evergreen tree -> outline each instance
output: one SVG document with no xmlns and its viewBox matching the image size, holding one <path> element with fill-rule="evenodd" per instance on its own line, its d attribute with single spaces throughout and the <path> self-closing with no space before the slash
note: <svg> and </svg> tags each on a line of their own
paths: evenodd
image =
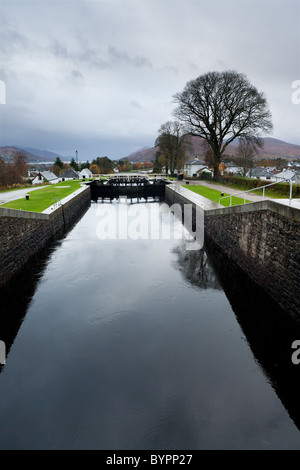
<svg viewBox="0 0 300 470">
<path fill-rule="evenodd" d="M 75 171 L 79 171 L 79 167 L 77 163 L 74 158 L 72 158 L 70 163 L 70 167 L 72 167 Z"/>
<path fill-rule="evenodd" d="M 61 169 L 63 169 L 64 165 L 62 161 L 59 157 L 57 157 L 55 162 L 54 165 L 55 167 L 55 165 L 59 167 Z"/>
</svg>

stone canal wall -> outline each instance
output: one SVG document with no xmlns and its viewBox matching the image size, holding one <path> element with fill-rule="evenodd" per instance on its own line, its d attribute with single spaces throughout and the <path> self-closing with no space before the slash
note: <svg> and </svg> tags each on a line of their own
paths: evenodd
<svg viewBox="0 0 300 470">
<path fill-rule="evenodd" d="M 89 206 L 91 201 L 90 194 L 90 188 L 86 186 L 81 188 L 71 195 L 61 201 L 61 205 L 57 206 L 53 206 L 41 213 L 31 212 L 4 208 L 0 208 L 0 287 L 4 285 L 13 278 L 27 262 L 50 242 L 60 238 L 77 222 Z"/>
<path fill-rule="evenodd" d="M 204 214 L 204 241 L 212 249 L 219 250 L 227 256 L 229 262 L 233 262 L 243 270 L 251 280 L 259 285 L 286 311 L 290 314 L 293 319 L 300 321 L 300 209 L 269 200 L 225 208 L 218 208 L 217 204 L 212 208 L 208 204 L 203 206 Z M 180 202 L 187 205 L 188 198 L 186 190 L 181 198 L 180 191 L 167 186 L 166 191 L 166 199 L 169 203 Z M 197 205 L 192 195 L 192 205 Z"/>
</svg>

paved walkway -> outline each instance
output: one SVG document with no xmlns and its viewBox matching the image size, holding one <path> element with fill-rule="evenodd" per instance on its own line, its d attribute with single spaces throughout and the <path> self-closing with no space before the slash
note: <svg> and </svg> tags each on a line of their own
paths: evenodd
<svg viewBox="0 0 300 470">
<path fill-rule="evenodd" d="M 189 184 L 192 185 L 200 185 L 208 187 L 219 191 L 228 194 L 241 197 L 242 198 L 243 198 L 245 194 L 247 201 L 255 202 L 267 199 L 273 199 L 269 197 L 262 198 L 264 197 L 253 192 L 244 194 L 243 190 L 238 190 L 217 184 L 213 183 L 214 182 L 200 181 L 190 181 Z M 178 183 L 186 185 L 186 181 L 181 181 L 183 182 Z"/>
<path fill-rule="evenodd" d="M 250 192 L 245 195 L 247 200 L 252 202 L 256 202 L 264 200 L 274 200 L 275 202 L 299 209 L 300 209 L 300 199 L 292 199 L 291 201 L 288 199 L 280 199 L 267 196 L 264 197 L 255 193 L 256 192 Z M 189 184 L 194 185 L 200 185 L 212 188 L 225 193 L 234 195 L 243 198 L 245 194 L 240 190 L 238 190 L 210 182 L 204 181 L 190 181 Z M 187 181 L 175 181 L 181 185 L 185 185 Z"/>
<path fill-rule="evenodd" d="M 300 210 L 300 199 L 292 199 L 291 201 L 288 199 L 271 199 L 278 203 L 283 204 L 288 206 L 293 207 Z"/>
<path fill-rule="evenodd" d="M 0 204 L 2 204 L 18 199 L 25 198 L 25 195 L 32 191 L 44 188 L 47 186 L 41 186 L 43 187 L 38 187 L 28 188 L 17 190 L 2 192 L 0 192 Z"/>
</svg>

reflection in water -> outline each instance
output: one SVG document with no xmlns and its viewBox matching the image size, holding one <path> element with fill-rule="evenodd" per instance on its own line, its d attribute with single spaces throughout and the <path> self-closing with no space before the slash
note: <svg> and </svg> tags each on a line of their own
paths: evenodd
<svg viewBox="0 0 300 470">
<path fill-rule="evenodd" d="M 292 374 L 285 374 L 288 386 L 284 383 L 283 362 L 279 352 L 283 324 L 278 322 L 278 332 L 274 326 L 275 312 L 270 300 L 266 303 L 257 288 L 248 283 L 211 250 L 185 251 L 185 240 L 171 239 L 98 239 L 97 228 L 102 219 L 99 214 L 99 204 L 93 204 L 71 232 L 22 276 L 19 282 L 1 298 L 3 313 L 1 326 L 11 350 L 0 380 L 1 449 L 224 449 L 297 448 L 300 434 L 277 397 L 274 388 L 294 421 L 298 422 L 290 387 L 300 388 Z M 160 214 L 161 206 L 158 201 L 151 205 L 151 215 Z M 148 204 L 141 204 L 142 217 L 148 218 L 150 209 Z M 115 215 L 114 203 L 105 205 Z M 248 344 L 241 335 L 241 326 L 246 335 Z M 262 367 L 273 388 L 267 383 Z M 261 314 L 267 309 L 266 317 Z M 260 366 L 253 359 L 253 353 Z"/>
<path fill-rule="evenodd" d="M 207 244 L 206 248 L 210 260 L 219 278 L 220 283 L 230 302 L 237 319 L 247 339 L 249 346 L 272 386 L 296 425 L 300 430 L 300 409 L 299 405 L 300 387 L 300 366 L 294 365 L 291 359 L 293 351 L 291 347 L 294 340 L 300 339 L 300 326 L 291 319 L 286 311 L 279 307 L 275 301 L 258 286 L 253 284 L 244 272 L 232 264 L 225 255 L 214 246 Z"/>
<path fill-rule="evenodd" d="M 211 289 L 222 290 L 214 269 L 204 249 L 196 250 L 186 250 L 185 244 L 180 244 L 172 251 L 178 255 L 177 262 L 173 265 L 181 271 L 185 278 L 191 285 L 204 289 Z"/>
<path fill-rule="evenodd" d="M 6 356 L 8 354 L 21 326 L 27 311 L 29 305 L 34 295 L 37 286 L 47 266 L 47 262 L 55 249 L 60 242 L 53 242 L 43 249 L 29 261 L 26 264 L 17 275 L 4 286 L 0 288 L 0 339 L 5 342 L 6 348 Z M 0 365 L 0 374 L 4 367 Z"/>
</svg>

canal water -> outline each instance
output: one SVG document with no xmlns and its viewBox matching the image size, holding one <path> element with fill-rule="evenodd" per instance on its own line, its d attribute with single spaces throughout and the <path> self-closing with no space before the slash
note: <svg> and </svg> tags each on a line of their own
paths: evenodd
<svg viewBox="0 0 300 470">
<path fill-rule="evenodd" d="M 39 256 L 8 289 L 1 293 L 1 339 L 6 341 L 7 357 L 0 374 L 0 449 L 28 449 L 183 450 L 300 449 L 299 388 L 299 366 L 292 362 L 291 340 L 300 339 L 299 330 L 285 321 L 283 313 L 212 247 L 191 249 L 191 237 L 162 201 L 121 200 L 94 202 L 81 219 L 65 237 Z"/>
</svg>

